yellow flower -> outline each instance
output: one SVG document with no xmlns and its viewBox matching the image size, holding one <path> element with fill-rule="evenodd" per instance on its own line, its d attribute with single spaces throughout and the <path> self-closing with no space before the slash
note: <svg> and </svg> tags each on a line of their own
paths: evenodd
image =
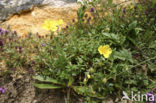
<svg viewBox="0 0 156 103">
<path fill-rule="evenodd" d="M 42 28 L 48 30 L 50 30 L 50 20 L 46 20 L 45 20 L 43 25 L 42 23 Z"/>
<path fill-rule="evenodd" d="M 87 78 L 90 79 L 92 77 L 88 74 L 87 73 Z"/>
<path fill-rule="evenodd" d="M 63 20 L 61 18 L 58 22 L 58 26 L 59 25 L 63 24 Z"/>
<path fill-rule="evenodd" d="M 50 30 L 54 32 L 58 30 L 58 26 L 62 25 L 63 24 L 63 20 L 61 19 L 59 20 L 44 20 L 46 21 L 42 24 L 42 28 L 48 30 Z"/>
<path fill-rule="evenodd" d="M 101 45 L 98 49 L 99 53 L 105 57 L 105 58 L 109 58 L 109 57 L 112 52 L 112 50 L 109 45 L 105 45 L 103 46 Z"/>
</svg>

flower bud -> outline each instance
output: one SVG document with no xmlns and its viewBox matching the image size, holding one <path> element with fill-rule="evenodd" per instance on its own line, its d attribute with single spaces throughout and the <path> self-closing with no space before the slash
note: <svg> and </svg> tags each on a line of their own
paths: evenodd
<svg viewBox="0 0 156 103">
<path fill-rule="evenodd" d="M 91 68 L 90 67 L 89 72 L 93 73 L 95 71 L 93 70 L 95 69 Z"/>
<path fill-rule="evenodd" d="M 86 77 L 83 81 L 85 84 L 87 81 Z"/>
<path fill-rule="evenodd" d="M 106 83 L 107 81 L 106 77 L 105 79 L 104 77 L 103 82 Z"/>
<path fill-rule="evenodd" d="M 87 78 L 90 79 L 92 77 L 88 74 L 87 73 Z"/>
</svg>

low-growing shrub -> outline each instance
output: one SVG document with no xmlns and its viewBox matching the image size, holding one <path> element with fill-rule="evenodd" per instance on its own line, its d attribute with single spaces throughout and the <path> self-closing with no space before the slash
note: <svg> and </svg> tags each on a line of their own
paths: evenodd
<svg viewBox="0 0 156 103">
<path fill-rule="evenodd" d="M 155 76 L 155 62 L 156 57 L 155 50 L 155 38 L 156 40 L 155 31 L 156 27 L 155 26 L 156 22 L 155 15 L 155 6 L 156 4 L 151 1 L 141 2 L 134 4 L 128 5 L 127 7 L 117 6 L 113 4 L 110 0 L 103 5 L 97 6 L 98 2 L 95 6 L 93 2 L 89 6 L 82 6 L 78 11 L 78 22 L 70 25 L 70 26 L 67 30 L 63 31 L 57 36 L 53 36 L 49 41 L 45 42 L 45 46 L 40 51 L 40 55 L 36 56 L 35 60 L 38 63 L 39 73 L 33 78 L 41 82 L 33 83 L 36 87 L 44 89 L 67 88 L 68 101 L 69 99 L 69 94 L 75 92 L 86 97 L 86 101 L 90 102 L 104 101 L 108 97 L 112 97 L 113 99 L 122 97 L 121 93 L 125 90 L 128 94 L 132 91 L 136 92 L 140 91 L 144 93 L 154 90 L 156 81 L 154 80 Z M 86 13 L 86 9 L 90 8 L 90 12 L 91 16 Z"/>
<path fill-rule="evenodd" d="M 57 89 L 61 88 L 66 90 L 67 96 L 67 101 L 70 101 L 70 95 L 74 94 L 78 94 L 84 97 L 84 103 L 96 103 L 103 102 L 110 97 L 114 100 L 122 97 L 122 92 L 125 91 L 130 95 L 131 91 L 145 93 L 153 91 L 155 92 L 156 80 L 155 82 L 156 74 L 156 37 L 155 33 L 156 29 L 156 4 L 154 0 L 139 1 L 136 3 L 125 6 L 114 4 L 112 0 L 106 2 L 99 0 L 81 6 L 77 13 L 78 17 L 78 21 L 73 20 L 72 23 L 60 31 L 57 31 L 56 25 L 50 21 L 45 22 L 44 29 L 48 25 L 54 25 L 48 29 L 52 30 L 49 36 L 44 37 L 33 35 L 29 35 L 25 38 L 20 38 L 16 36 L 16 32 L 5 31 L 5 36 L 0 28 L 0 61 L 3 61 L 7 68 L 20 68 L 24 68 L 35 74 L 33 77 L 35 81 L 32 83 L 37 87 L 43 89 Z M 58 35 L 53 35 L 55 30 Z M 61 25 L 64 22 L 60 21 Z"/>
</svg>

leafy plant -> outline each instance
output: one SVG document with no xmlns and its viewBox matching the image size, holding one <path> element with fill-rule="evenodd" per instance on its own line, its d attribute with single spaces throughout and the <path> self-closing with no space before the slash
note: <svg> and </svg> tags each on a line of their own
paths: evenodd
<svg viewBox="0 0 156 103">
<path fill-rule="evenodd" d="M 67 94 L 67 100 L 71 102 L 69 97 L 74 93 L 78 94 L 84 97 L 84 103 L 93 103 L 104 102 L 109 96 L 114 100 L 122 97 L 122 91 L 126 91 L 128 94 L 132 91 L 136 92 L 140 91 L 144 93 L 151 91 L 156 91 L 155 87 L 156 83 L 155 79 L 156 71 L 155 67 L 156 61 L 156 37 L 155 33 L 156 29 L 156 13 L 155 2 L 150 0 L 143 1 L 139 1 L 136 3 L 127 5 L 126 7 L 118 4 L 114 4 L 113 0 L 109 0 L 105 2 L 102 0 L 95 0 L 94 2 L 90 2 L 84 5 L 79 9 L 77 13 L 78 17 L 78 22 L 71 23 L 69 28 L 64 29 L 59 32 L 57 36 L 52 33 L 48 36 L 44 37 L 33 35 L 29 35 L 24 39 L 14 37 L 11 41 L 6 40 L 10 37 L 5 37 L 0 34 L 0 61 L 4 60 L 8 68 L 16 68 L 20 67 L 29 69 L 32 68 L 35 72 L 33 77 L 34 81 L 34 86 L 43 89 L 65 89 Z M 56 29 L 56 25 L 51 22 L 54 26 L 52 27 Z"/>
</svg>

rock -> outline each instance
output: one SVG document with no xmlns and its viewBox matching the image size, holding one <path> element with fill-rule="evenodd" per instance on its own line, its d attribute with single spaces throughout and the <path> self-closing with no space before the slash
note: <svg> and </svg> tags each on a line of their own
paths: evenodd
<svg viewBox="0 0 156 103">
<path fill-rule="evenodd" d="M 76 22 L 77 14 L 77 9 L 80 7 L 75 3 L 71 3 L 60 7 L 56 6 L 47 6 L 35 7 L 31 10 L 29 12 L 23 13 L 16 15 L 16 14 L 14 15 L 10 18 L 4 22 L 2 23 L 2 27 L 5 28 L 7 28 L 9 26 L 12 31 L 16 30 L 18 34 L 18 35 L 23 36 L 27 35 L 30 32 L 34 34 L 38 33 L 39 35 L 43 35 L 50 34 L 50 32 L 42 28 L 42 23 L 43 25 L 44 21 L 48 19 L 53 20 L 57 20 L 62 19 L 64 22 L 64 26 L 65 26 L 74 19 L 75 19 Z M 59 5 L 61 5 L 60 3 Z"/>
<path fill-rule="evenodd" d="M 33 100 L 34 102 L 35 94 L 35 89 L 31 82 L 26 82 L 26 79 L 30 78 L 30 77 L 26 75 L 22 76 L 22 78 L 11 77 L 11 75 L 9 75 L 5 77 L 1 77 L 5 80 L 2 81 L 1 79 L 0 85 L 2 85 L 3 83 L 3 85 L 6 90 L 6 91 L 2 96 L 0 93 L 0 101 L 1 101 L 0 103 L 32 103 Z M 11 78 L 13 79 L 8 79 Z"/>
<path fill-rule="evenodd" d="M 4 20 L 13 14 L 18 13 L 22 11 L 28 10 L 35 6 L 41 5 L 43 1 L 44 0 L 1 0 L 0 3 L 0 19 L 1 21 Z"/>
<path fill-rule="evenodd" d="M 60 7 L 64 5 L 67 6 L 66 4 L 70 4 L 71 3 L 76 2 L 76 0 L 56 0 L 58 1 L 54 0 L 0 0 L 0 21 L 4 21 L 5 20 L 13 14 L 19 13 L 25 11 L 31 10 L 33 7 L 37 6 L 48 5 L 52 5 Z"/>
</svg>

